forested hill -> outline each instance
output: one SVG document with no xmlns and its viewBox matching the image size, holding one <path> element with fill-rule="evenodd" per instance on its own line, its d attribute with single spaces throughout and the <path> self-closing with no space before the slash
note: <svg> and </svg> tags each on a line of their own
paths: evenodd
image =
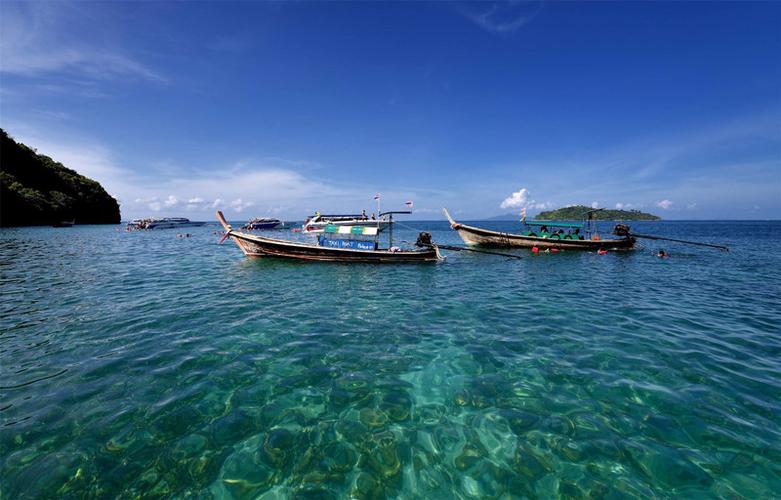
<svg viewBox="0 0 781 500">
<path fill-rule="evenodd" d="M 47 156 L 38 154 L 28 146 L 18 143 L 8 136 L 4 130 L 0 129 L 0 226 L 47 225 L 63 221 L 75 220 L 76 224 L 117 224 L 121 221 L 118 201 L 110 196 L 98 182 L 85 177 L 55 161 Z"/>
<path fill-rule="evenodd" d="M 662 220 L 658 216 L 636 210 L 603 209 L 593 213 L 593 220 L 620 220 L 629 221 L 640 220 L 651 221 Z M 534 217 L 538 220 L 582 220 L 588 211 L 593 210 L 592 208 L 581 205 L 576 205 L 549 211 L 543 211 Z"/>
</svg>

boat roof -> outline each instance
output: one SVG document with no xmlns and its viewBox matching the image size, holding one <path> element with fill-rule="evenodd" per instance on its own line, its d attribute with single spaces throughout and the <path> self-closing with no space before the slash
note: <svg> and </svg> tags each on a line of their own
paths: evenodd
<svg viewBox="0 0 781 500">
<path fill-rule="evenodd" d="M 567 222 L 552 221 L 536 220 L 534 221 L 529 221 L 525 222 L 526 225 L 535 226 L 547 226 L 556 227 L 577 228 L 582 229 L 584 224 L 565 223 Z"/>
<path fill-rule="evenodd" d="M 322 218 L 343 218 L 358 219 L 362 219 L 367 216 L 364 214 L 320 214 L 319 217 Z M 309 217 L 316 217 L 316 215 L 313 215 Z"/>
</svg>

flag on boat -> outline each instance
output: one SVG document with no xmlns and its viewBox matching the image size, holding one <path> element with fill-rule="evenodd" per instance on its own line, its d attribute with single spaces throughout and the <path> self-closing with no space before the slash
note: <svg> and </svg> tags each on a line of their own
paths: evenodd
<svg viewBox="0 0 781 500">
<path fill-rule="evenodd" d="M 410 200 L 405 203 L 407 207 L 412 208 L 413 208 L 413 201 Z"/>
<path fill-rule="evenodd" d="M 523 207 L 521 211 L 521 222 L 525 223 L 526 219 L 526 207 Z"/>
<path fill-rule="evenodd" d="M 374 200 L 379 200 L 380 198 L 380 194 L 378 193 L 374 196 Z"/>
</svg>

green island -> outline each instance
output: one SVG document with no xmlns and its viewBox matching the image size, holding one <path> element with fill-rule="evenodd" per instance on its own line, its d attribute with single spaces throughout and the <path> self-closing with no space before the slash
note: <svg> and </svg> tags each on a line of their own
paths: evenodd
<svg viewBox="0 0 781 500">
<path fill-rule="evenodd" d="M 120 220 L 120 211 L 118 201 L 110 196 L 98 182 L 83 176 L 45 155 L 37 154 L 35 150 L 12 139 L 4 130 L 0 128 L 0 226 L 50 225 L 66 221 L 73 221 L 77 224 L 118 224 Z"/>
<path fill-rule="evenodd" d="M 657 221 L 662 219 L 655 215 L 636 210 L 603 209 L 593 212 L 593 220 L 601 220 L 642 221 Z M 541 212 L 535 216 L 535 220 L 582 220 L 587 212 L 594 209 L 583 205 L 574 205 L 553 210 Z"/>
</svg>

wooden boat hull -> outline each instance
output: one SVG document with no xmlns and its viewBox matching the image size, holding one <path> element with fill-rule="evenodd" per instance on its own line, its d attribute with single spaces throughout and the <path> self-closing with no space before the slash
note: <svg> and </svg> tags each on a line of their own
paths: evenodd
<svg viewBox="0 0 781 500">
<path fill-rule="evenodd" d="M 227 231 L 227 235 L 235 242 L 246 256 L 253 257 L 273 257 L 312 261 L 336 262 L 371 263 L 410 263 L 435 262 L 443 259 L 436 246 L 422 250 L 393 252 L 386 250 L 377 250 L 373 251 L 326 247 L 318 245 L 282 240 L 235 231 L 227 223 L 219 211 L 217 217 Z"/>
<path fill-rule="evenodd" d="M 465 244 L 492 247 L 500 247 L 529 248 L 536 247 L 542 250 L 546 249 L 587 250 L 593 251 L 602 250 L 632 250 L 635 245 L 635 239 L 631 237 L 616 239 L 603 239 L 597 240 L 587 239 L 583 240 L 530 236 L 494 231 L 458 223 L 452 219 L 447 211 L 445 211 L 453 230 L 457 232 Z"/>
</svg>

